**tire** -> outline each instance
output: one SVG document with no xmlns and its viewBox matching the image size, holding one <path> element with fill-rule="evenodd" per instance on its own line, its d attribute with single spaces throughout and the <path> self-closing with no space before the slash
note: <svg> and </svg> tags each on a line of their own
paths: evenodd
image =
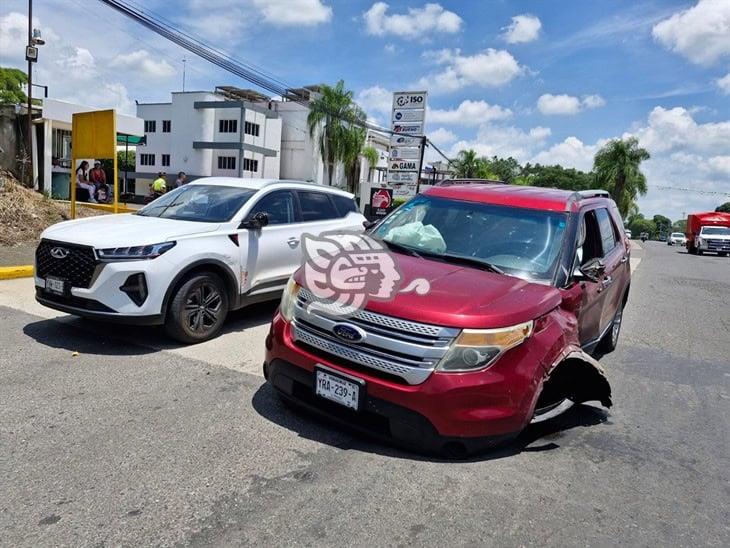
<svg viewBox="0 0 730 548">
<path fill-rule="evenodd" d="M 698 249 L 696 251 L 697 256 L 698 255 L 703 255 L 704 252 L 702 250 Z"/>
<path fill-rule="evenodd" d="M 728 255 L 726 252 L 720 252 L 719 255 L 720 256 L 724 257 Z"/>
<path fill-rule="evenodd" d="M 604 355 L 612 352 L 616 349 L 618 342 L 623 316 L 624 303 L 623 302 L 617 310 L 612 321 L 611 327 L 598 344 L 597 349 L 601 355 Z"/>
<path fill-rule="evenodd" d="M 183 281 L 174 294 L 169 306 L 165 324 L 166 331 L 173 338 L 185 344 L 192 344 L 202 342 L 216 336 L 224 324 L 229 308 L 229 302 L 227 288 L 219 276 L 211 272 L 200 272 L 192 275 Z"/>
</svg>

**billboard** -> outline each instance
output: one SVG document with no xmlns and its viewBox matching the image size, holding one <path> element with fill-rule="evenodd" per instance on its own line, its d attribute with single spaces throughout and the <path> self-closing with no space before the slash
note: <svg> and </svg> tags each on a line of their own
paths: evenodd
<svg viewBox="0 0 730 548">
<path fill-rule="evenodd" d="M 393 195 L 401 197 L 415 196 L 422 162 L 424 139 L 425 116 L 427 104 L 427 91 L 400 91 L 393 94 L 391 121 L 391 127 L 393 134 L 390 139 L 391 149 L 388 165 L 388 171 L 387 182 L 393 186 Z"/>
</svg>

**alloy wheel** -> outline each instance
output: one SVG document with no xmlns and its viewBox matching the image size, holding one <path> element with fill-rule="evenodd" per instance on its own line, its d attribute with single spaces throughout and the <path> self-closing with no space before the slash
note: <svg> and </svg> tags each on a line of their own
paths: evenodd
<svg viewBox="0 0 730 548">
<path fill-rule="evenodd" d="M 214 328 L 218 321 L 222 307 L 222 300 L 220 292 L 213 284 L 207 283 L 202 283 L 191 291 L 187 297 L 184 310 L 186 324 L 189 330 L 196 333 L 204 333 Z"/>
</svg>

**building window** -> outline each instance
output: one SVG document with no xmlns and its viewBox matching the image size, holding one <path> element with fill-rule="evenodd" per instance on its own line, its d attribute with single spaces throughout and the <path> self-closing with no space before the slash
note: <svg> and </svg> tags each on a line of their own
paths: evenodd
<svg viewBox="0 0 730 548">
<path fill-rule="evenodd" d="M 257 172 L 258 170 L 258 160 L 251 159 L 247 158 L 243 158 L 243 171 L 252 172 Z"/>
<path fill-rule="evenodd" d="M 145 166 L 151 166 L 155 165 L 155 154 L 143 153 L 141 154 L 140 155 L 140 165 Z"/>
<path fill-rule="evenodd" d="M 260 126 L 261 125 L 254 123 L 246 121 L 244 125 L 244 133 L 250 135 L 257 137 L 259 136 Z"/>
<path fill-rule="evenodd" d="M 236 170 L 236 156 L 218 156 L 218 169 L 225 170 Z"/>
<path fill-rule="evenodd" d="M 232 119 L 228 119 L 224 120 L 219 120 L 219 133 L 237 133 L 237 126 L 238 120 Z"/>
<path fill-rule="evenodd" d="M 162 132 L 165 133 L 170 133 L 171 131 L 171 121 L 169 120 L 163 120 L 162 123 Z"/>
<path fill-rule="evenodd" d="M 145 133 L 155 133 L 156 131 L 156 121 L 154 120 L 145 120 L 144 125 L 144 129 Z"/>
<path fill-rule="evenodd" d="M 165 167 L 169 167 L 170 165 L 170 155 L 168 154 L 162 154 L 161 159 L 161 165 Z"/>
</svg>

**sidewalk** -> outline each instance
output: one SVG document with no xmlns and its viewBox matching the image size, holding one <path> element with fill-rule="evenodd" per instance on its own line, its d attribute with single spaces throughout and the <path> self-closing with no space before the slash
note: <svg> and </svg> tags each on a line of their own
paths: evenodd
<svg viewBox="0 0 730 548">
<path fill-rule="evenodd" d="M 26 244 L 10 247 L 0 247 L 0 267 L 9 266 L 16 266 L 33 265 L 36 243 Z"/>
</svg>

